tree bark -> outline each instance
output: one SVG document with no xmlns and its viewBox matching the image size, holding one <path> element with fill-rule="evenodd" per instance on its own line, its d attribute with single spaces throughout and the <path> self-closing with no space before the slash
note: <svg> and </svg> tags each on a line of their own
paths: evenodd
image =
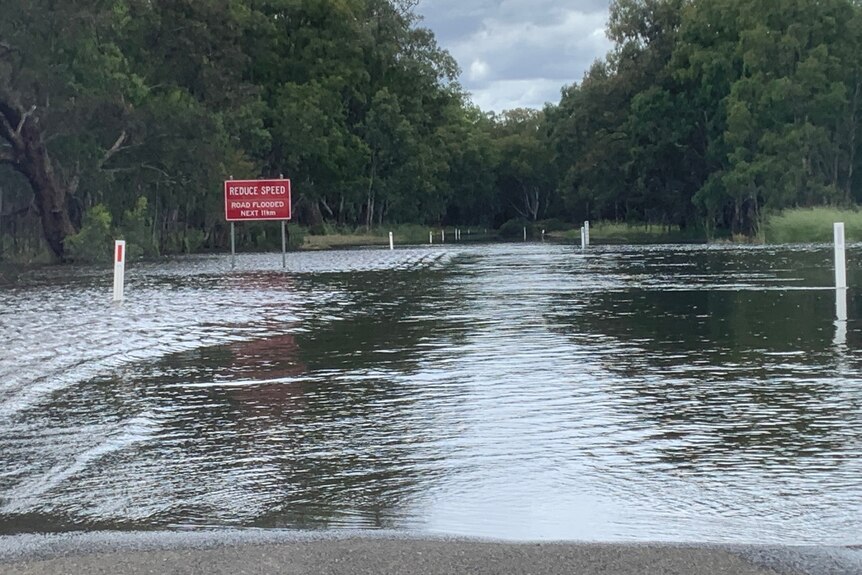
<svg viewBox="0 0 862 575">
<path fill-rule="evenodd" d="M 851 107 L 851 115 L 849 124 L 850 128 L 849 155 L 847 179 L 845 187 L 845 203 L 852 203 L 852 189 L 856 149 L 857 117 L 858 108 L 860 101 L 860 95 L 862 95 L 862 80 L 857 80 Z"/>
<path fill-rule="evenodd" d="M 367 191 L 367 200 L 366 223 L 366 229 L 370 230 L 373 224 L 374 210 L 374 191 L 375 161 L 372 156 L 372 161 L 370 171 L 369 185 Z"/>
<path fill-rule="evenodd" d="M 34 193 L 35 203 L 39 211 L 45 240 L 56 258 L 60 260 L 64 260 L 64 243 L 66 238 L 73 235 L 76 231 L 71 221 L 67 204 L 67 191 L 57 177 L 34 112 L 35 108 L 26 113 L 10 99 L 6 93 L 0 91 L 0 139 L 9 145 L 0 152 L 0 162 L 8 163 L 28 180 Z"/>
</svg>

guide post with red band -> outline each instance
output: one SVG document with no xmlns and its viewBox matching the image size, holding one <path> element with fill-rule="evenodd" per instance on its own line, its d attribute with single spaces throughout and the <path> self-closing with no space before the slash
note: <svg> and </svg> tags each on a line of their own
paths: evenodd
<svg viewBox="0 0 862 575">
<path fill-rule="evenodd" d="M 114 271 L 113 300 L 116 302 L 122 301 L 124 289 L 124 274 L 126 251 L 126 242 L 123 240 L 116 240 L 114 251 Z"/>
<path fill-rule="evenodd" d="M 224 182 L 225 206 L 226 221 L 232 221 L 291 220 L 291 188 L 289 179 L 279 179 L 275 180 L 228 180 Z"/>
</svg>

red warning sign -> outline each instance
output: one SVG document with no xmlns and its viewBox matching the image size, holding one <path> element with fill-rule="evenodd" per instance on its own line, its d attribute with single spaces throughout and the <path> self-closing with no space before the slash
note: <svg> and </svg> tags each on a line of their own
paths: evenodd
<svg viewBox="0 0 862 575">
<path fill-rule="evenodd" d="M 224 182 L 226 221 L 287 220 L 291 219 L 291 188 L 289 179 L 279 179 L 277 180 L 228 180 Z"/>
</svg>

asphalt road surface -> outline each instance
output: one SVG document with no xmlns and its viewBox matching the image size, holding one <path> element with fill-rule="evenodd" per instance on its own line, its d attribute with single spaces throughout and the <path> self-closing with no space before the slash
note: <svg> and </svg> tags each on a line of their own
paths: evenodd
<svg viewBox="0 0 862 575">
<path fill-rule="evenodd" d="M 42 536 L 34 535 L 0 537 L 0 574 L 40 575 L 45 574 L 198 574 L 205 575 L 275 574 L 375 575 L 398 574 L 434 575 L 438 574 L 623 575 L 776 575 L 862 575 L 862 550 L 849 548 L 728 546 L 706 545 L 555 543 L 515 543 L 443 538 L 419 538 L 391 533 L 302 533 L 278 531 L 219 532 L 153 533 L 98 533 Z"/>
</svg>

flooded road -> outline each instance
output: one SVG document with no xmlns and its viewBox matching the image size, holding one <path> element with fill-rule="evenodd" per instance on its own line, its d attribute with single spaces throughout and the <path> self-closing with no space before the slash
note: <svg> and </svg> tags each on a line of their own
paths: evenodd
<svg viewBox="0 0 862 575">
<path fill-rule="evenodd" d="M 850 322 L 836 322 L 831 249 L 823 247 L 595 247 L 585 254 L 571 247 L 544 243 L 290 253 L 286 273 L 277 254 L 240 256 L 234 272 L 228 256 L 197 256 L 128 267 L 126 303 L 111 306 L 110 267 L 35 269 L 0 287 L 0 534 L 42 531 L 223 527 L 290 528 L 381 528 L 509 539 L 859 544 L 862 531 L 862 289 L 862 247 L 848 250 Z"/>
</svg>

